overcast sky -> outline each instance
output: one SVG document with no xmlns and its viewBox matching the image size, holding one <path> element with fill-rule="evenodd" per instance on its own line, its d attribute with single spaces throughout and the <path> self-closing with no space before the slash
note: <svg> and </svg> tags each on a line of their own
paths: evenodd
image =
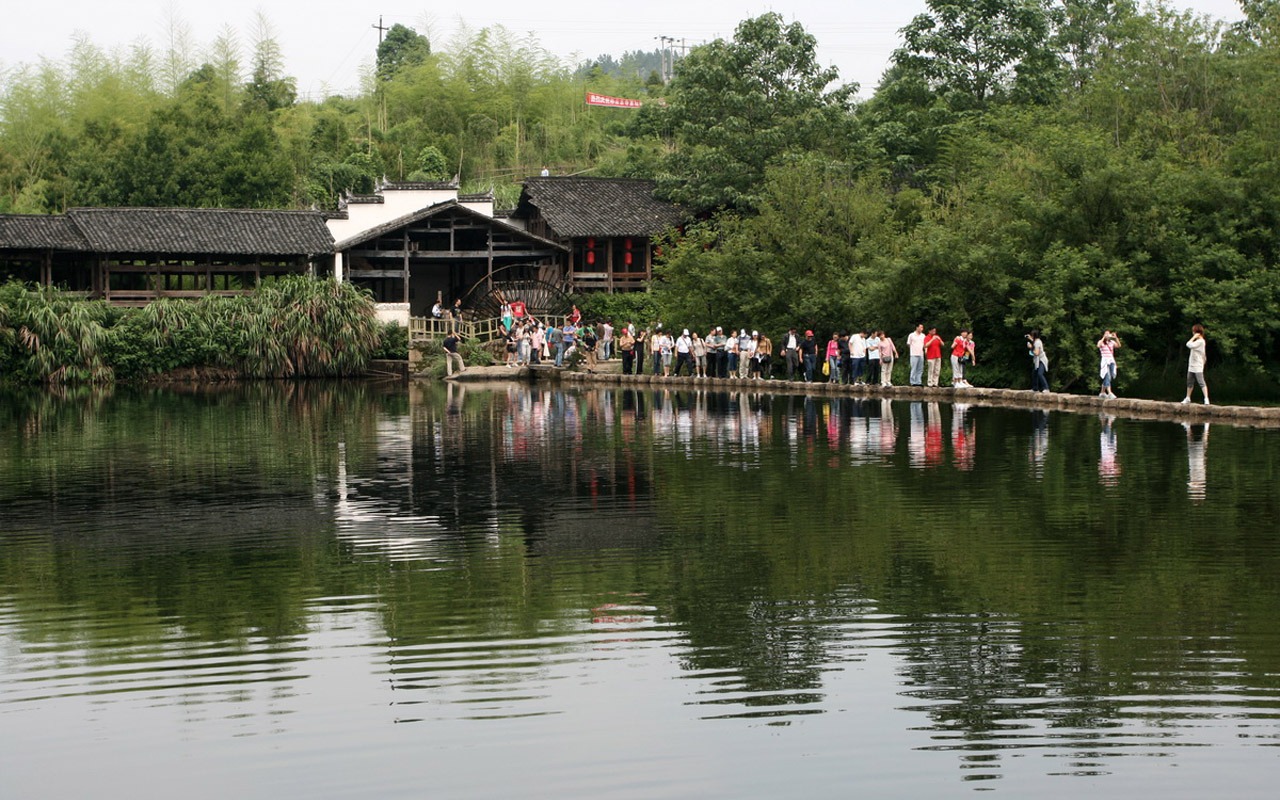
<svg viewBox="0 0 1280 800">
<path fill-rule="evenodd" d="M 238 31 L 242 45 L 249 42 L 256 12 L 262 11 L 272 24 L 284 52 L 288 74 L 297 78 L 300 95 L 317 98 L 327 93 L 350 93 L 358 84 L 359 67 L 372 62 L 379 37 L 374 25 L 401 23 L 429 35 L 434 42 L 446 42 L 462 22 L 473 29 L 498 24 L 518 33 L 534 32 L 544 48 L 572 63 L 606 53 L 619 57 L 626 50 L 655 50 L 660 35 L 693 44 L 721 37 L 730 38 L 738 21 L 772 10 L 800 23 L 818 39 L 820 61 L 838 67 L 842 81 L 859 83 L 862 96 L 870 96 L 899 41 L 898 31 L 926 7 L 923 0 L 788 0 L 766 3 L 719 0 L 652 0 L 621 3 L 610 0 L 558 0 L 540 5 L 526 0 L 483 0 L 473 5 L 386 1 L 380 3 L 284 0 L 269 3 L 259 0 L 62 0 L 46 5 L 28 0 L 7 0 L 0 14 L 0 71 L 44 58 L 62 60 L 78 31 L 104 50 L 125 47 L 143 38 L 159 51 L 166 48 L 170 17 L 177 17 L 189 27 L 194 44 L 203 48 L 227 25 Z M 1173 6 L 1233 21 L 1242 17 L 1235 0 L 1171 0 Z"/>
</svg>

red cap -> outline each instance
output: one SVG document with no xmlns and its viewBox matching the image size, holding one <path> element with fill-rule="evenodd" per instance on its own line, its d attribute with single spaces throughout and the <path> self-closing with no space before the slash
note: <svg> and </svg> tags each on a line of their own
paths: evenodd
<svg viewBox="0 0 1280 800">
<path fill-rule="evenodd" d="M 812 336 L 814 335 L 812 330 L 806 330 L 805 335 L 808 336 Z"/>
</svg>

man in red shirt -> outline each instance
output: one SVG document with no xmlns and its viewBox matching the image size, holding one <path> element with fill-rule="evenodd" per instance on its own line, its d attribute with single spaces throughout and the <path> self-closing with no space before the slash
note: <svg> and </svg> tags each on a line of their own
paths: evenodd
<svg viewBox="0 0 1280 800">
<path fill-rule="evenodd" d="M 938 387 L 942 360 L 943 339 L 938 335 L 936 328 L 930 328 L 924 342 L 927 371 L 927 385 L 931 387 Z"/>
</svg>

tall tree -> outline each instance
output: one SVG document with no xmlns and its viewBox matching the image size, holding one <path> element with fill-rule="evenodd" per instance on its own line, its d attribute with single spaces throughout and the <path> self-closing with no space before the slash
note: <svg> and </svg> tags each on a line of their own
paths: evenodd
<svg viewBox="0 0 1280 800">
<path fill-rule="evenodd" d="M 1019 94 L 1027 99 L 1043 100 L 1051 95 L 1061 64 L 1050 46 L 1051 18 L 1047 0 L 927 0 L 928 11 L 915 17 L 902 31 L 904 44 L 893 56 L 894 63 L 922 75 L 936 91 L 958 107 L 981 107 L 992 99 Z"/>
<path fill-rule="evenodd" d="M 726 207 L 749 209 L 757 205 L 766 167 L 789 153 L 839 151 L 844 145 L 851 99 L 857 86 L 837 84 L 838 70 L 818 64 L 816 39 L 798 23 L 785 24 L 780 14 L 770 13 L 739 23 L 732 42 L 721 39 L 695 49 L 679 63 L 669 93 L 668 125 L 674 130 L 680 146 L 668 164 L 661 188 L 673 199 L 699 209 Z"/>
<path fill-rule="evenodd" d="M 390 79 L 403 69 L 421 64 L 431 52 L 430 44 L 427 38 L 408 27 L 398 23 L 392 25 L 377 48 L 376 67 L 378 76 L 384 80 Z"/>
</svg>

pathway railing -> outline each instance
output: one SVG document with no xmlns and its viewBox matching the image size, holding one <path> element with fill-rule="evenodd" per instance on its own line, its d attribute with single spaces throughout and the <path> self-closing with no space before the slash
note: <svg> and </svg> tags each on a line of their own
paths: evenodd
<svg viewBox="0 0 1280 800">
<path fill-rule="evenodd" d="M 444 338 L 451 331 L 457 330 L 465 339 L 487 342 L 506 337 L 506 331 L 498 317 L 475 320 L 464 319 L 460 321 L 430 317 L 409 317 L 409 335 L 411 343 L 430 341 Z M 567 318 L 563 315 L 543 315 L 535 318 L 550 326 L 562 326 Z"/>
</svg>

